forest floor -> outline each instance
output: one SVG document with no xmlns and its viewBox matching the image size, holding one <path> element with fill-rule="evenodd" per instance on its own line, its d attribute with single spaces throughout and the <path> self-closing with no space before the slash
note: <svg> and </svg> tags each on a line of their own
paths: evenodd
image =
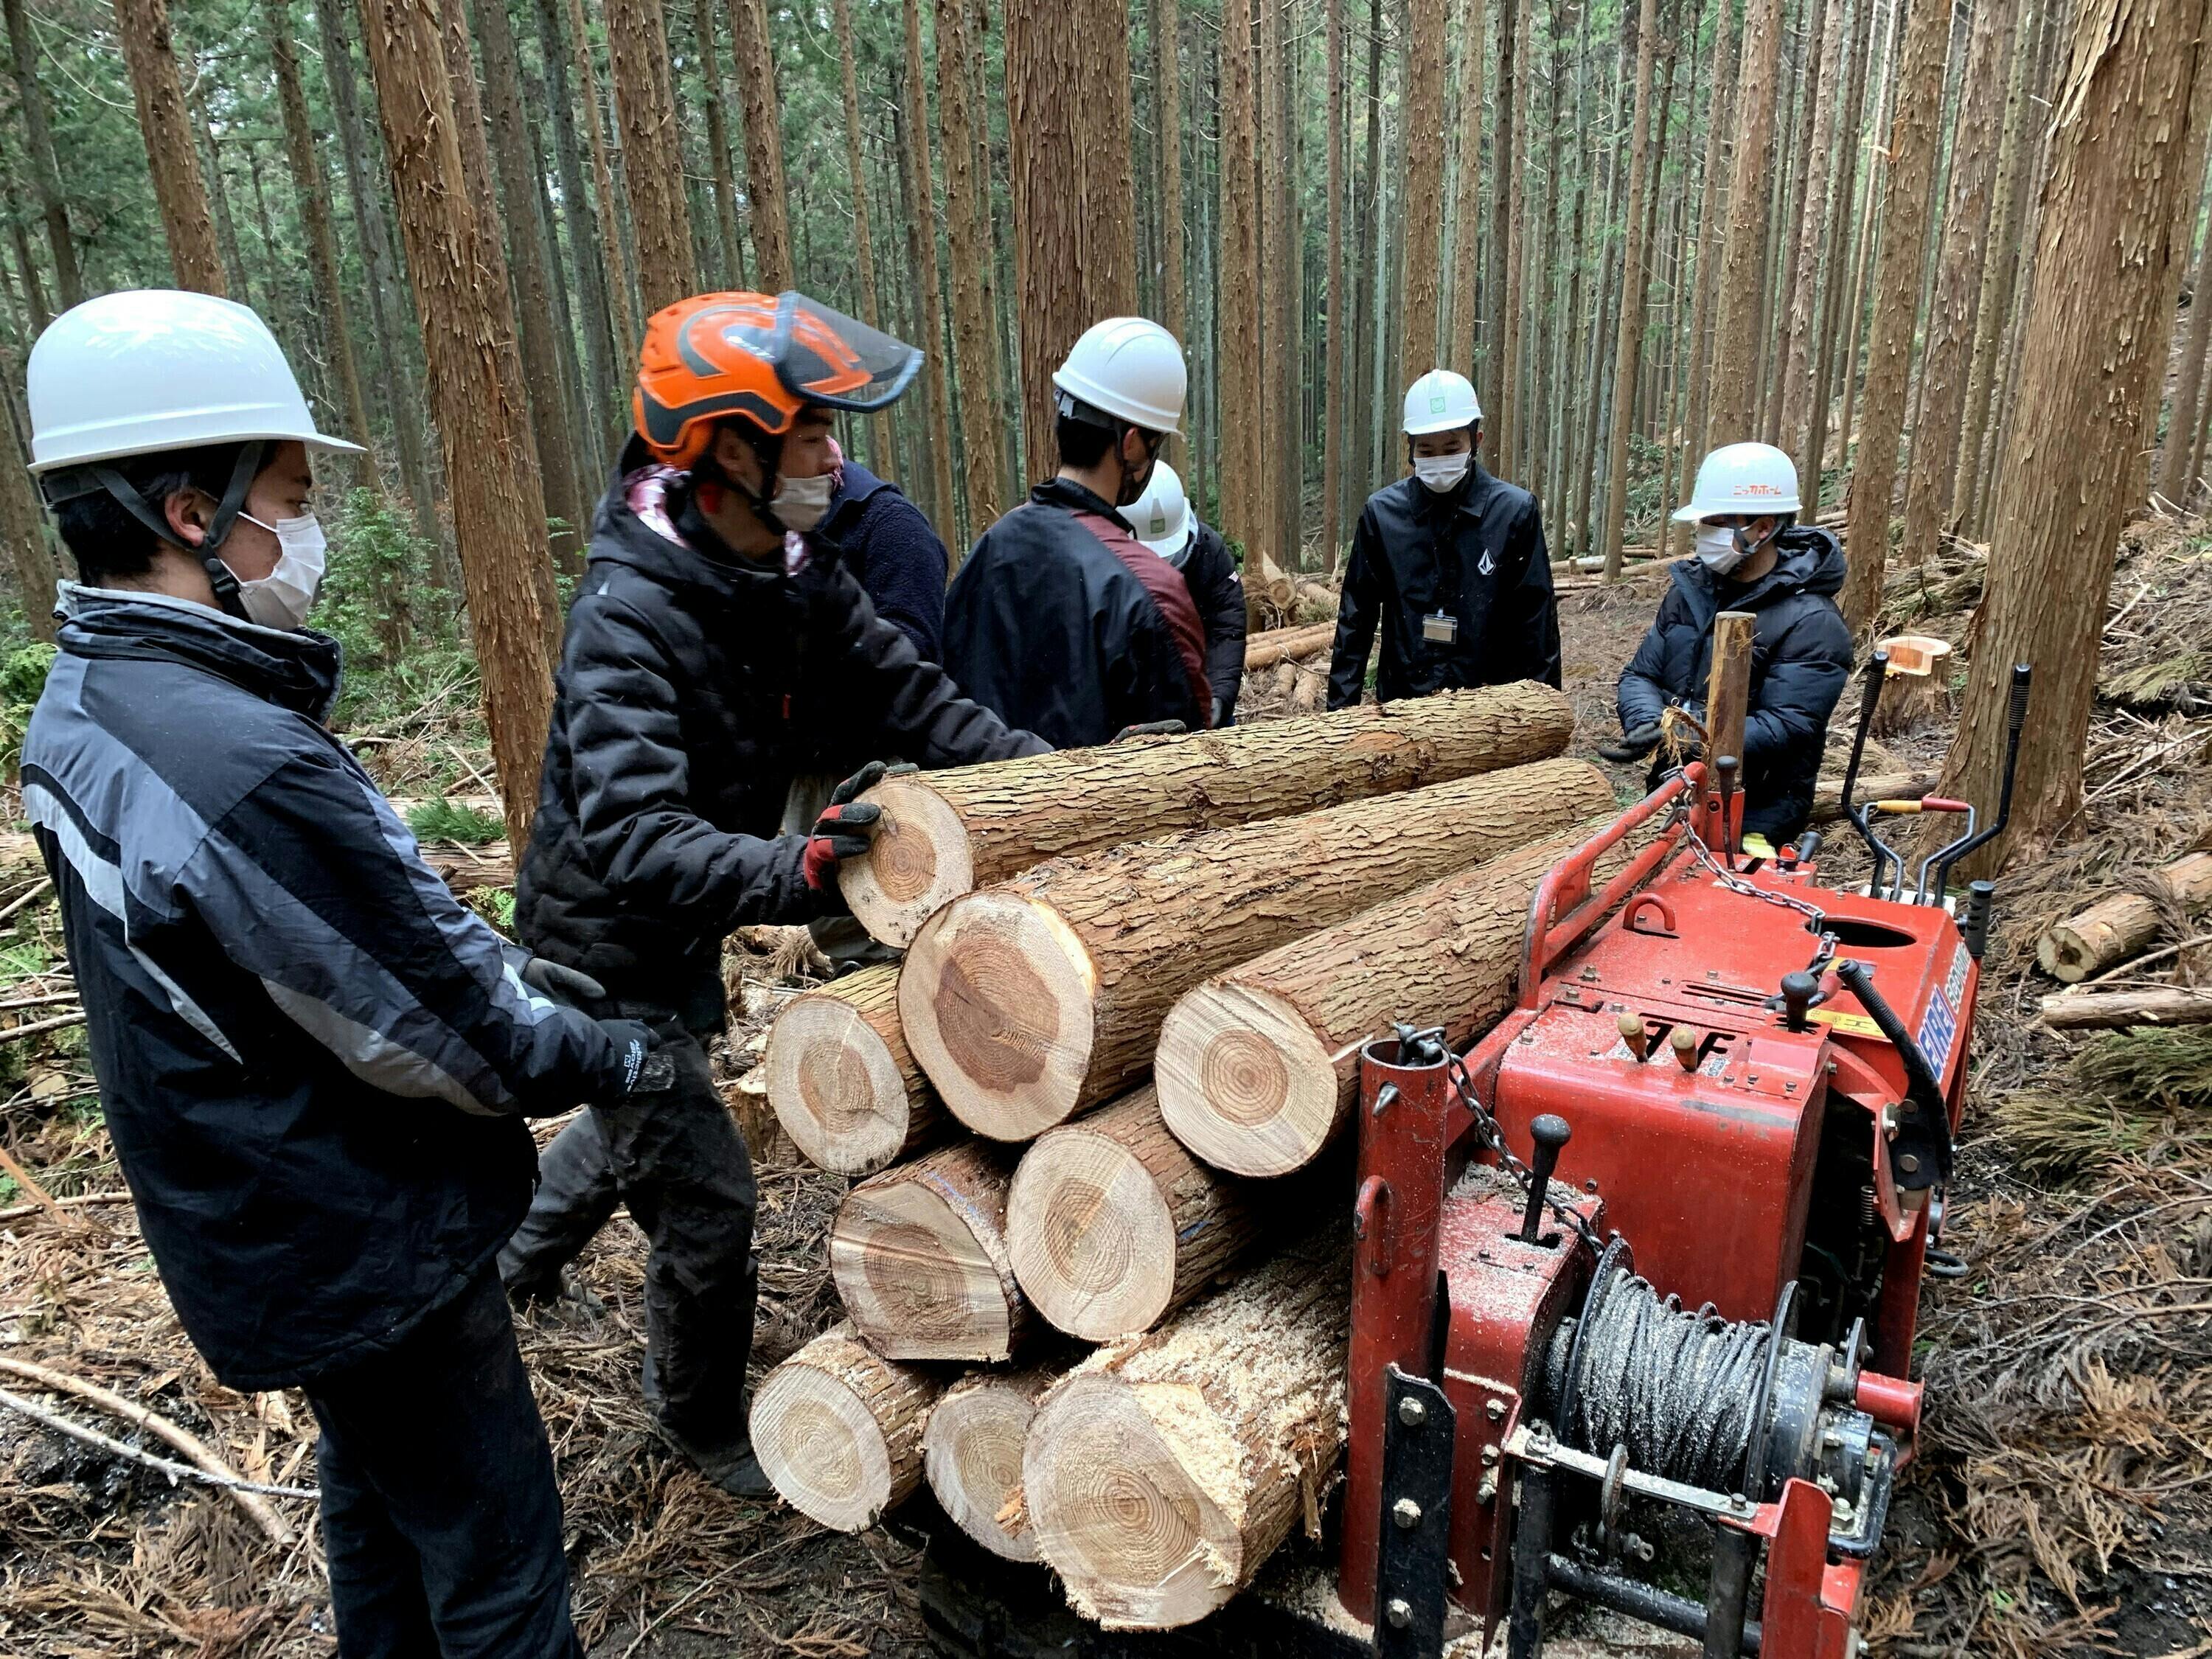
<svg viewBox="0 0 2212 1659">
<path fill-rule="evenodd" d="M 2047 922 L 2198 844 L 2212 811 L 2212 529 L 2168 522 L 2135 532 L 2114 586 L 2103 699 L 2090 736 L 2087 804 L 2057 848 L 2006 880 L 1977 1024 L 1975 1087 L 1944 1242 L 1967 1263 L 1965 1279 L 1929 1282 L 1919 1358 L 1931 1405 L 1922 1455 L 1895 1510 L 1867 1634 L 1875 1650 L 1910 1659 L 2103 1652 L 2180 1658 L 2212 1653 L 2212 1059 L 2176 1098 L 2092 1097 L 2066 1080 L 2075 1045 L 2037 1025 L 2033 939 Z M 732 1653 L 848 1659 L 923 1654 L 914 1549 L 889 1530 L 831 1537 L 776 1505 L 735 1502 L 707 1487 L 654 1439 L 640 1401 L 642 1238 L 618 1217 L 578 1264 L 584 1299 L 525 1318 L 520 1335 L 559 1460 L 580 1625 L 592 1659 L 680 1659 Z M 310 1504 L 272 1499 L 292 1537 L 270 1541 L 232 1499 L 88 1449 L 0 1407 L 0 1650 L 11 1655 L 288 1659 L 334 1650 Z M 0 1352 L 106 1385 L 203 1437 L 252 1479 L 313 1486 L 313 1420 L 297 1393 L 244 1396 L 217 1386 L 182 1336 L 125 1204 L 43 1212 L 0 1184 Z M 120 1189 L 76 1030 L 0 1042 L 0 1142 L 57 1196 Z M 762 1164 L 760 1363 L 774 1364 L 835 1316 L 820 1245 L 844 1183 L 770 1154 Z M 1587 755 L 1613 730 L 1611 685 L 1656 602 L 1659 574 L 1563 601 L 1566 678 L 1578 713 L 1575 751 Z M 35 1021 L 28 997 L 66 994 L 50 905 L 6 912 L 33 878 L 0 871 L 0 1020 Z M 1898 624 L 1961 641 L 1978 590 L 1978 565 L 1968 556 L 1893 580 L 1889 613 Z M 794 951 L 755 935 L 730 960 L 743 1019 L 731 1033 L 724 1064 L 741 1073 Z M 1951 715 L 1886 740 L 1900 767 L 1940 758 Z M 3 1375 L 3 1386 L 135 1442 L 137 1432 Z M 2189 979 L 2212 968 L 2212 945 L 2198 939 L 2149 973 Z M 390 744 L 377 763 L 396 794 L 420 785 Z M 1864 874 L 1856 849 L 1833 842 L 1837 878 Z M 1249 689 L 1255 715 L 1287 701 L 1273 684 Z M 417 748 L 470 740 L 459 727 Z"/>
</svg>

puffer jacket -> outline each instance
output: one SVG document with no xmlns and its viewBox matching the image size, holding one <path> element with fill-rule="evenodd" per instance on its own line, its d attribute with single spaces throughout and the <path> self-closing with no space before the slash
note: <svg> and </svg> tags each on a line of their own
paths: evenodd
<svg viewBox="0 0 2212 1659">
<path fill-rule="evenodd" d="M 27 730 L 21 765 L 24 805 L 56 889 L 107 1127 L 154 1259 L 185 1330 L 224 1384 L 245 1391 L 291 1386 L 386 1352 L 469 1285 L 519 1223 L 531 1199 L 535 1152 L 522 1116 L 621 1099 L 623 1054 L 598 1023 L 535 994 L 519 976 L 524 957 L 453 898 L 357 762 L 323 726 L 337 685 L 338 648 L 324 635 L 258 628 L 179 598 L 70 586 L 58 655 Z"/>
<path fill-rule="evenodd" d="M 822 536 L 835 543 L 881 617 L 905 632 L 925 662 L 940 661 L 949 555 L 922 511 L 894 484 L 848 459 L 839 467 L 838 483 L 819 530 Z"/>
<path fill-rule="evenodd" d="M 1457 489 L 1439 494 L 1410 476 L 1375 492 L 1363 511 L 1344 574 L 1328 695 L 1329 708 L 1358 703 L 1378 620 L 1382 639 L 1374 686 L 1382 702 L 1526 679 L 1560 685 L 1560 643 L 1555 599 L 1538 504 L 1529 492 L 1490 474 L 1476 461 Z M 1452 618 L 1455 638 L 1448 643 L 1425 639 L 1423 618 L 1440 612 Z"/>
<path fill-rule="evenodd" d="M 1675 562 L 1655 621 L 1618 681 L 1617 708 L 1624 732 L 1656 721 L 1670 702 L 1701 709 L 1710 674 L 1714 617 L 1722 611 L 1750 611 L 1756 617 L 1741 771 L 1746 833 L 1761 834 L 1777 845 L 1798 835 L 1808 818 L 1829 722 L 1850 674 L 1853 641 L 1832 597 L 1844 585 L 1846 566 L 1843 549 L 1834 535 L 1815 527 L 1801 526 L 1781 532 L 1778 562 L 1763 577 L 1747 584 L 1716 575 L 1694 556 Z"/>
<path fill-rule="evenodd" d="M 1213 726 L 1223 726 L 1231 723 L 1243 677 L 1248 623 L 1245 592 L 1235 561 L 1219 532 L 1194 517 L 1194 531 L 1180 552 L 1168 561 L 1182 573 L 1205 631 L 1205 672 L 1213 696 Z"/>
<path fill-rule="evenodd" d="M 568 619 L 532 840 L 519 874 L 515 927 L 534 951 L 592 975 L 623 999 L 683 1000 L 718 961 L 720 940 L 740 924 L 805 921 L 842 909 L 836 890 L 810 888 L 803 876 L 804 835 L 777 835 L 793 779 L 804 773 L 848 775 L 872 759 L 897 756 L 930 768 L 1039 752 L 1048 746 L 963 696 L 941 668 L 921 659 L 905 633 L 880 618 L 831 541 L 792 538 L 781 556 L 757 563 L 733 554 L 691 507 L 687 475 L 642 466 L 618 480 L 599 508 L 586 574 Z"/>
</svg>

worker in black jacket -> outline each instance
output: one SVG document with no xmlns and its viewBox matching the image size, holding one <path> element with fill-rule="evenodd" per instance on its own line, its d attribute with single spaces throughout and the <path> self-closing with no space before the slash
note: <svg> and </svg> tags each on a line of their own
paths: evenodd
<svg viewBox="0 0 2212 1659">
<path fill-rule="evenodd" d="M 723 1026 L 722 941 L 739 924 L 802 921 L 842 912 L 837 863 L 866 850 L 878 809 L 854 800 L 892 752 L 931 767 L 1039 752 L 1046 746 L 969 701 L 874 610 L 834 544 L 815 533 L 832 495 L 829 448 L 831 411 L 882 408 L 911 380 L 920 354 L 802 296 L 727 293 L 697 295 L 650 319 L 633 404 L 637 430 L 597 520 L 586 574 L 569 617 L 533 835 L 519 873 L 516 927 L 535 951 L 603 982 L 612 1009 L 649 1024 L 677 1060 L 678 1089 L 647 1115 L 587 1115 L 567 1127 L 543 1154 L 539 1197 L 500 1261 L 511 1296 L 557 1293 L 562 1269 L 623 1201 L 647 1236 L 646 1391 L 665 1436 L 720 1486 L 745 1495 L 769 1490 L 747 1436 L 744 1391 L 757 1280 L 750 1248 L 755 1192 L 746 1147 L 712 1081 L 704 1042 Z M 777 834 L 793 778 L 822 770 L 851 774 L 808 833 Z"/>
<path fill-rule="evenodd" d="M 1852 637 L 1832 597 L 1844 583 L 1845 561 L 1839 542 L 1826 530 L 1794 524 L 1800 501 L 1796 466 L 1781 449 L 1743 442 L 1714 451 L 1701 465 L 1692 499 L 1674 518 L 1698 526 L 1695 556 L 1675 562 L 1656 619 L 1618 683 L 1617 702 L 1624 739 L 1600 751 L 1611 761 L 1638 759 L 1660 742 L 1662 713 L 1672 703 L 1701 719 L 1710 672 L 1714 617 L 1723 611 L 1750 611 L 1756 617 L 1741 775 L 1744 836 L 1777 848 L 1796 836 L 1808 823 L 1829 721 L 1844 686 L 1852 660 Z"/>
<path fill-rule="evenodd" d="M 947 596 L 945 665 L 954 678 L 976 701 L 1060 748 L 1103 745 L 1132 727 L 1207 726 L 1213 696 L 1206 673 L 1204 629 L 1184 580 L 1139 544 L 1123 511 L 1142 494 L 1166 437 L 1177 430 L 1188 383 L 1182 349 L 1164 327 L 1139 318 L 1115 318 L 1087 330 L 1055 374 L 1059 472 L 983 533 L 957 574 Z"/>
<path fill-rule="evenodd" d="M 1222 537 L 1191 509 L 1180 476 L 1164 460 L 1156 463 L 1146 490 L 1125 514 L 1143 544 L 1182 573 L 1204 630 L 1206 672 L 1212 694 L 1212 725 L 1218 728 L 1231 724 L 1243 677 L 1248 622 L 1245 594 L 1235 561 Z"/>
<path fill-rule="evenodd" d="M 597 988 L 514 949 L 452 896 L 361 766 L 325 726 L 338 689 L 338 646 L 303 624 L 324 568 L 309 452 L 356 449 L 319 433 L 275 338 L 246 307 L 203 295 L 152 291 L 107 294 L 57 318 L 33 347 L 27 371 L 35 471 L 82 580 L 63 586 L 59 649 L 21 748 L 21 800 L 54 885 L 107 1130 L 155 1264 L 186 1333 L 222 1384 L 242 1392 L 301 1387 L 317 1419 L 321 1533 L 340 1654 L 477 1659 L 578 1659 L 553 1461 L 491 1261 L 530 1200 L 533 1141 L 523 1119 L 595 1100 L 617 1118 L 644 1112 L 673 1073 L 641 1024 L 601 1024 L 561 1000 Z"/>
<path fill-rule="evenodd" d="M 1358 702 L 1378 619 L 1382 639 L 1375 691 L 1385 702 L 1438 691 L 1528 679 L 1559 686 L 1561 672 L 1559 621 L 1539 507 L 1530 493 L 1487 473 L 1476 458 L 1482 414 L 1471 383 L 1459 374 L 1436 369 L 1417 380 L 1407 394 L 1403 413 L 1412 475 L 1376 492 L 1365 504 L 1344 574 L 1328 697 L 1332 710 Z"/>
</svg>

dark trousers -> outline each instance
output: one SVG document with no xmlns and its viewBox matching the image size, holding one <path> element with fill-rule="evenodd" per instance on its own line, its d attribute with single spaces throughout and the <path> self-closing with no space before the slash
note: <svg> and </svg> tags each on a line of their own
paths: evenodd
<svg viewBox="0 0 2212 1659">
<path fill-rule="evenodd" d="M 509 1308 L 495 1273 L 488 1266 L 455 1301 L 432 1316 L 392 1351 L 362 1364 L 313 1380 L 305 1389 L 321 1430 L 318 1448 L 321 1517 L 340 1659 L 581 1659 L 571 1620 L 561 1506 L 550 1445 L 517 1348 Z"/>
<path fill-rule="evenodd" d="M 669 1428 L 696 1448 L 710 1449 L 744 1440 L 743 1397 L 757 1291 L 757 1261 L 751 1247 L 757 1193 L 744 1139 L 713 1082 L 708 1057 L 694 1029 L 665 1006 L 618 1001 L 610 1012 L 650 1024 L 678 1068 L 676 1087 L 645 1104 L 586 1112 L 565 1127 L 539 1156 L 540 1183 L 530 1210 L 499 1258 L 500 1276 L 513 1291 L 548 1290 L 622 1203 L 647 1236 L 645 1398 Z"/>
</svg>

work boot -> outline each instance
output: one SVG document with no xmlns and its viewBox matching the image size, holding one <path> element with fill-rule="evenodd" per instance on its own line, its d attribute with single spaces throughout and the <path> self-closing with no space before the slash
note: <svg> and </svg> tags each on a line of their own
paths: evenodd
<svg viewBox="0 0 2212 1659">
<path fill-rule="evenodd" d="M 757 1499 L 775 1496 L 775 1489 L 755 1454 L 747 1431 L 730 1441 L 704 1444 L 680 1431 L 663 1419 L 656 1418 L 656 1426 L 662 1438 L 711 1485 L 733 1497 Z"/>
</svg>

